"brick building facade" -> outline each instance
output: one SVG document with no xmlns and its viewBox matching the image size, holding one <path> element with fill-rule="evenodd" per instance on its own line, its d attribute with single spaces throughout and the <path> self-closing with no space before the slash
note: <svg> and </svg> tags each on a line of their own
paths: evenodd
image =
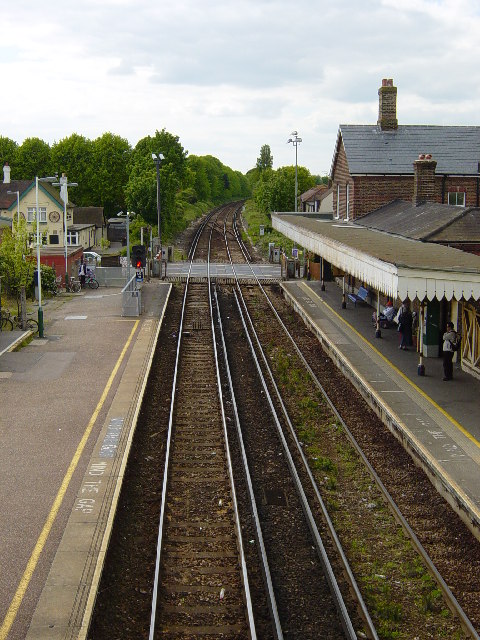
<svg viewBox="0 0 480 640">
<path fill-rule="evenodd" d="M 438 203 L 469 207 L 480 207 L 479 159 L 480 137 L 480 127 L 464 127 L 417 125 L 398 125 L 396 114 L 396 102 L 397 90 L 391 79 L 384 80 L 379 90 L 379 117 L 376 125 L 340 125 L 330 174 L 333 188 L 333 212 L 336 219 L 351 220 L 361 217 L 367 213 L 396 199 L 411 200 L 414 196 L 414 164 L 420 156 L 433 156 L 436 165 L 432 169 L 435 173 L 433 191 L 422 197 Z"/>
</svg>

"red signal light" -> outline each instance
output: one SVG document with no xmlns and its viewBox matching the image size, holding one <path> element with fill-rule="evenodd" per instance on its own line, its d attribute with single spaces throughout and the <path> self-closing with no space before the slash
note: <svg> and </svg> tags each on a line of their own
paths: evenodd
<svg viewBox="0 0 480 640">
<path fill-rule="evenodd" d="M 142 267 L 142 262 L 141 260 L 137 260 L 136 264 L 136 268 L 138 269 Z"/>
</svg>

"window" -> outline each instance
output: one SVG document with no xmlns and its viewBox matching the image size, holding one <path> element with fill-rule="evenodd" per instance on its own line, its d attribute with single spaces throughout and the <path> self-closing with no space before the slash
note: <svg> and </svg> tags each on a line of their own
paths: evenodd
<svg viewBox="0 0 480 640">
<path fill-rule="evenodd" d="M 37 242 L 37 237 L 36 233 L 29 233 L 29 244 L 36 246 Z M 44 233 L 40 233 L 41 239 L 41 244 L 46 246 L 47 242 L 47 236 L 46 232 Z"/>
<path fill-rule="evenodd" d="M 27 221 L 28 223 L 32 223 L 36 221 L 35 215 L 36 209 L 36 207 L 27 207 Z M 46 213 L 46 207 L 39 207 L 39 222 L 44 224 L 47 220 Z"/>
<path fill-rule="evenodd" d="M 58 245 L 59 243 L 59 238 L 58 233 L 52 233 L 49 237 L 49 244 L 52 245 Z"/>
<path fill-rule="evenodd" d="M 346 220 L 349 220 L 350 206 L 349 198 L 350 196 L 350 186 L 347 182 L 346 189 Z"/>
<path fill-rule="evenodd" d="M 449 205 L 460 206 L 465 206 L 465 196 L 466 196 L 465 192 L 448 192 L 448 203 Z"/>
<path fill-rule="evenodd" d="M 337 185 L 337 189 L 336 208 L 336 219 L 339 219 L 340 213 L 340 185 Z"/>
<path fill-rule="evenodd" d="M 68 231 L 67 236 L 67 247 L 68 245 L 73 246 L 75 246 L 79 244 L 79 236 L 78 232 L 74 231 Z"/>
</svg>

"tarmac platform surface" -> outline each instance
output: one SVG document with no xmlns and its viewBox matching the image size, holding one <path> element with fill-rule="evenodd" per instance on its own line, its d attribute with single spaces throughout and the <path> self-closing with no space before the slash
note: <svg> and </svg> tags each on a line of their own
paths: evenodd
<svg viewBox="0 0 480 640">
<path fill-rule="evenodd" d="M 0 523 L 0 640 L 50 640 L 85 637 L 112 517 L 144 388 L 171 285 L 154 281 L 143 285 L 144 312 L 140 318 L 121 318 L 121 298 L 118 289 L 107 289 L 51 300 L 44 307 L 45 339 L 35 339 L 17 352 L 9 352 L 7 341 L 24 338 L 21 332 L 0 333 L 0 497 L 2 505 Z M 372 308 L 362 304 L 341 309 L 341 290 L 332 282 L 322 293 L 320 283 L 294 280 L 282 283 L 287 296 L 336 361 L 386 421 L 400 430 L 405 444 L 419 460 L 438 487 L 476 527 L 480 519 L 480 426 L 478 422 L 480 399 L 480 382 L 455 366 L 453 382 L 444 383 L 441 358 L 424 359 L 426 376 L 417 375 L 418 353 L 398 351 L 398 334 L 393 330 L 382 330 L 382 339 L 376 338 L 371 321 Z"/>
</svg>

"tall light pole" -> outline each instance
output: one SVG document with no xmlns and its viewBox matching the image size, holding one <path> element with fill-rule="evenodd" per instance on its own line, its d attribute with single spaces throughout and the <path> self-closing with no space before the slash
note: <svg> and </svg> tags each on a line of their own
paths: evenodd
<svg viewBox="0 0 480 640">
<path fill-rule="evenodd" d="M 160 255 L 160 265 L 162 264 L 162 251 L 161 228 L 161 213 L 160 190 L 160 163 L 164 158 L 163 154 L 159 153 L 152 153 L 152 158 L 156 166 L 157 192 L 157 200 L 158 236 L 158 240 Z M 160 266 L 160 277 L 161 273 L 162 267 Z"/>
<path fill-rule="evenodd" d="M 12 194 L 10 195 L 16 194 L 17 200 L 17 225 L 19 224 L 20 220 L 20 215 L 19 200 L 20 192 L 18 191 L 12 191 L 8 190 L 7 193 L 8 194 Z"/>
<path fill-rule="evenodd" d="M 126 222 L 127 244 L 127 285 L 130 280 L 130 251 L 129 232 L 130 216 L 136 216 L 135 212 L 131 212 L 127 211 L 125 215 L 123 211 L 121 211 L 116 215 L 119 217 L 126 217 Z"/>
<path fill-rule="evenodd" d="M 40 254 L 40 246 L 41 240 L 40 236 L 39 215 L 39 193 L 38 186 L 39 182 L 54 182 L 59 176 L 39 178 L 37 175 L 35 178 L 36 202 L 36 209 L 35 213 L 36 219 L 36 229 L 37 269 L 38 302 L 38 320 L 39 338 L 43 338 L 44 334 L 43 314 L 42 303 L 41 269 Z"/>
<path fill-rule="evenodd" d="M 60 186 L 60 196 L 64 203 L 64 234 L 65 256 L 65 285 L 67 289 L 69 283 L 68 268 L 68 260 L 67 237 L 67 214 L 68 192 L 68 187 L 74 187 L 78 186 L 78 183 L 68 183 L 67 176 L 63 173 L 58 183 L 53 183 L 54 186 Z"/>
<path fill-rule="evenodd" d="M 302 139 L 298 135 L 298 131 L 293 131 L 290 135 L 293 137 L 288 139 L 287 143 L 292 143 L 295 148 L 295 212 L 297 212 L 298 206 L 298 188 L 297 167 L 298 163 L 297 162 L 297 150 L 298 144 L 302 142 Z"/>
</svg>

